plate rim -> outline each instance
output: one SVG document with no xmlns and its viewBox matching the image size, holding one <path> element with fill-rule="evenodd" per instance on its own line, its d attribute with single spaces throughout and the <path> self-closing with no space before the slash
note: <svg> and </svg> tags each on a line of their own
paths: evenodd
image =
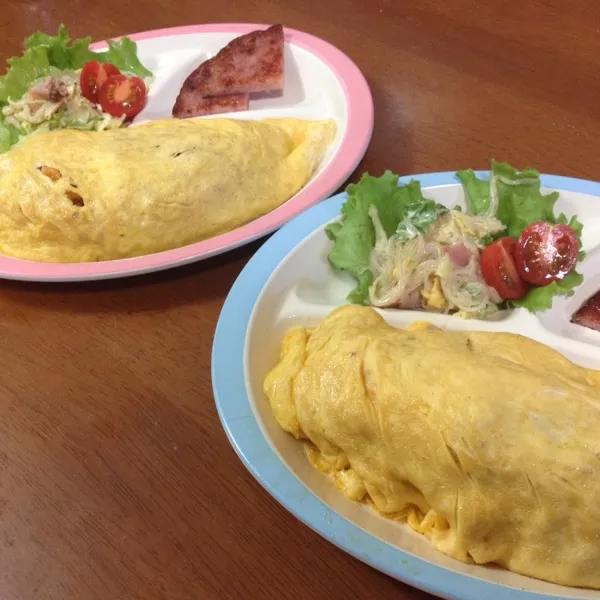
<svg viewBox="0 0 600 600">
<path fill-rule="evenodd" d="M 217 323 L 212 347 L 211 370 L 213 393 L 218 414 L 229 441 L 245 467 L 269 494 L 295 517 L 314 531 L 350 555 L 398 580 L 437 596 L 454 600 L 476 600 L 492 597 L 496 600 L 558 600 L 565 597 L 505 586 L 454 571 L 428 562 L 376 538 L 336 513 L 306 488 L 285 465 L 264 437 L 247 398 L 243 363 L 247 327 L 256 302 L 274 270 L 305 237 L 336 216 L 346 195 L 342 192 L 310 208 L 286 224 L 259 249 L 246 265 L 234 283 L 225 301 Z M 541 175 L 542 187 L 600 196 L 600 182 L 555 175 Z M 399 181 L 406 183 L 411 179 L 419 179 L 423 188 L 460 184 L 454 171 L 402 176 Z M 487 175 L 489 171 L 475 171 L 479 175 Z"/>
<path fill-rule="evenodd" d="M 0 254 L 0 278 L 24 281 L 51 282 L 86 281 L 127 277 L 174 268 L 213 257 L 250 243 L 274 231 L 294 217 L 338 189 L 356 168 L 364 156 L 371 139 L 374 123 L 374 108 L 372 96 L 367 80 L 358 67 L 347 55 L 327 41 L 305 32 L 284 27 L 285 41 L 312 53 L 331 70 L 342 87 L 347 109 L 346 130 L 336 153 L 329 164 L 316 178 L 280 207 L 230 232 L 182 247 L 138 257 L 106 261 L 79 263 L 54 263 L 30 261 Z M 127 35 L 135 41 L 147 40 L 203 33 L 240 34 L 269 26 L 265 24 L 239 23 L 218 23 L 180 26 L 146 31 Z M 100 50 L 107 47 L 106 40 L 91 44 L 91 49 Z"/>
</svg>

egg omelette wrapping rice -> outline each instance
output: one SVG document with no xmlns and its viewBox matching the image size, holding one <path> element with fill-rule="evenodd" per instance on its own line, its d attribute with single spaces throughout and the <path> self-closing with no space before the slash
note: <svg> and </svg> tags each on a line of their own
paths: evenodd
<svg viewBox="0 0 600 600">
<path fill-rule="evenodd" d="M 600 373 L 575 366 L 555 350 L 517 334 L 443 331 L 421 326 L 409 331 L 392 328 L 370 307 L 346 306 L 333 311 L 316 329 L 294 328 L 283 337 L 280 361 L 265 379 L 264 388 L 279 426 L 305 442 L 312 465 L 333 475 L 336 486 L 352 500 L 369 502 L 382 515 L 407 520 L 412 528 L 428 537 L 439 551 L 464 562 L 494 563 L 516 572 L 565 585 L 600 589 Z"/>
<path fill-rule="evenodd" d="M 127 258 L 176 248 L 230 231 L 278 207 L 297 193 L 317 170 L 337 130 L 334 120 L 310 121 L 295 119 L 269 119 L 254 121 L 223 119 L 184 120 L 168 119 L 122 129 L 98 132 L 59 130 L 32 135 L 0 156 L 0 253 L 34 261 L 61 262 L 80 262 Z"/>
</svg>

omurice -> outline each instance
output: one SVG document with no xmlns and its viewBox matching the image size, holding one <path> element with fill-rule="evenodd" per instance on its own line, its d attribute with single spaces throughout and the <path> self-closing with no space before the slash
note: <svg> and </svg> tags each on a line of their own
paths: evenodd
<svg viewBox="0 0 600 600">
<path fill-rule="evenodd" d="M 56 130 L 32 135 L 0 156 L 0 254 L 29 260 L 48 262 L 89 262 L 133 257 L 167 250 L 203 240 L 235 229 L 275 209 L 296 194 L 317 170 L 336 132 L 335 122 L 331 120 L 313 121 L 294 119 L 234 120 L 230 119 L 190 120 L 169 119 L 151 122 L 133 127 L 103 131 Z"/>
<path fill-rule="evenodd" d="M 347 305 L 334 311 L 314 329 L 295 327 L 284 335 L 279 362 L 264 380 L 264 390 L 279 426 L 306 444 L 307 455 L 314 466 L 332 476 L 337 487 L 349 498 L 368 503 L 382 515 L 406 521 L 412 528 L 428 537 L 438 550 L 463 562 L 498 565 L 512 571 L 563 585 L 600 589 L 600 373 L 576 366 L 559 353 L 531 339 L 508 333 L 442 331 L 420 323 L 415 328 L 400 330 L 390 327 L 374 309 Z"/>
</svg>

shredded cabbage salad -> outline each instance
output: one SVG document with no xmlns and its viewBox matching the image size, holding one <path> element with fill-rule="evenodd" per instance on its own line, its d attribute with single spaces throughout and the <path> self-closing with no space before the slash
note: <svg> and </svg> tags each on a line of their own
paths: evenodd
<svg viewBox="0 0 600 600">
<path fill-rule="evenodd" d="M 89 49 L 91 37 L 71 40 L 65 25 L 61 25 L 55 37 L 38 31 L 23 41 L 24 55 L 9 59 L 6 74 L 0 77 L 0 152 L 6 151 L 23 137 L 38 131 L 61 128 L 89 129 L 99 130 L 123 126 L 124 120 L 106 114 L 82 96 L 79 84 L 79 74 L 83 66 L 90 60 L 113 64 L 122 72 L 139 76 L 148 83 L 153 74 L 138 60 L 136 43 L 125 36 L 117 41 L 109 40 L 107 50 L 96 52 Z"/>
<path fill-rule="evenodd" d="M 57 76 L 49 75 L 36 80 L 28 91 L 19 99 L 15 101 L 10 101 L 1 109 L 6 123 L 16 128 L 24 134 L 28 134 L 39 131 L 58 129 L 103 130 L 121 127 L 125 121 L 124 117 L 115 117 L 103 112 L 99 106 L 93 104 L 82 95 L 79 81 L 81 70 L 60 72 Z"/>
<path fill-rule="evenodd" d="M 504 236 L 517 238 L 528 225 L 541 220 L 556 224 L 569 224 L 577 234 L 580 243 L 582 225 L 574 216 L 569 222 L 564 215 L 555 216 L 553 208 L 558 196 L 556 192 L 547 195 L 541 194 L 539 173 L 531 168 L 520 173 L 508 165 L 493 161 L 489 179 L 479 179 L 472 170 L 458 172 L 457 176 L 464 186 L 467 210 L 447 208 L 423 196 L 418 180 L 404 185 L 399 184 L 399 177 L 388 171 L 378 178 L 365 173 L 359 183 L 347 187 L 348 198 L 342 208 L 342 218 L 326 227 L 327 236 L 334 242 L 328 259 L 335 268 L 349 272 L 357 279 L 357 285 L 347 298 L 352 302 L 386 308 L 422 309 L 446 313 L 455 313 L 466 318 L 487 318 L 508 305 L 494 288 L 486 283 L 480 268 L 481 252 L 493 241 Z M 582 277 L 574 270 L 564 280 L 531 290 L 526 297 L 512 303 L 534 311 L 549 308 L 555 295 L 572 295 L 574 287 L 581 283 Z"/>
</svg>

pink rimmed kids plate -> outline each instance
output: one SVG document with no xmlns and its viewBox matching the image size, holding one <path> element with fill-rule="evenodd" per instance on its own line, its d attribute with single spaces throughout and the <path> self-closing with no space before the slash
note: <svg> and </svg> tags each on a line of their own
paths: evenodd
<svg viewBox="0 0 600 600">
<path fill-rule="evenodd" d="M 253 100 L 249 111 L 222 115 L 230 118 L 251 119 L 286 117 L 312 119 L 333 118 L 338 124 L 337 135 L 319 169 L 303 189 L 277 209 L 233 231 L 204 241 L 167 251 L 129 259 L 86 263 L 48 263 L 28 261 L 0 256 L 0 278 L 35 281 L 79 281 L 116 278 L 162 270 L 205 259 L 241 246 L 273 231 L 289 220 L 336 190 L 354 170 L 366 151 L 373 128 L 373 102 L 367 82 L 358 68 L 346 55 L 330 44 L 309 34 L 285 28 L 285 90 L 281 96 Z M 208 24 L 164 29 L 130 35 L 137 43 L 139 58 L 154 74 L 147 105 L 136 119 L 136 123 L 170 117 L 174 101 L 185 78 L 200 63 L 213 55 L 233 38 L 266 25 L 246 24 Z M 94 45 L 94 49 L 100 50 L 106 45 L 102 42 Z"/>
</svg>

